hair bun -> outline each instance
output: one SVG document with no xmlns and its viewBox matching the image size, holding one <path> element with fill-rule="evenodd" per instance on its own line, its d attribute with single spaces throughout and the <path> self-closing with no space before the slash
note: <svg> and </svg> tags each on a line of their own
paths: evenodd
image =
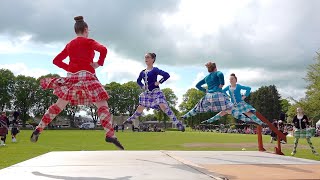
<svg viewBox="0 0 320 180">
<path fill-rule="evenodd" d="M 235 73 L 231 73 L 230 77 L 231 76 L 235 76 Z"/>
<path fill-rule="evenodd" d="M 83 16 L 78 16 L 74 17 L 74 19 L 77 23 L 78 22 L 84 21 L 84 20 Z"/>
</svg>

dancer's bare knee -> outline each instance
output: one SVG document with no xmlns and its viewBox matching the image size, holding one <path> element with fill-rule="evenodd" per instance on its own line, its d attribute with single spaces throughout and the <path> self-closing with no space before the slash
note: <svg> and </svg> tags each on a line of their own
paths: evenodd
<svg viewBox="0 0 320 180">
<path fill-rule="evenodd" d="M 165 104 L 159 104 L 160 108 L 164 111 L 167 107 L 167 105 Z"/>
<path fill-rule="evenodd" d="M 142 111 L 146 108 L 144 106 L 140 105 L 139 105 L 137 109 L 137 110 L 139 113 L 144 112 Z"/>
</svg>

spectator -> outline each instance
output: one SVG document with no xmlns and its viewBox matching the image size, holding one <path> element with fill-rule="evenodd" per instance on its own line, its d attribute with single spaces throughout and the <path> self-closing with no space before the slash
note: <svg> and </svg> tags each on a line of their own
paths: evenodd
<svg viewBox="0 0 320 180">
<path fill-rule="evenodd" d="M 278 123 L 278 128 L 280 132 L 282 132 L 286 137 L 288 134 L 287 129 L 284 124 L 282 120 L 279 120 Z M 283 144 L 285 144 L 287 143 L 283 140 L 281 140 L 282 145 Z"/>
<path fill-rule="evenodd" d="M 19 112 L 15 111 L 13 114 L 13 118 L 12 122 L 10 122 L 12 125 L 11 134 L 12 138 L 12 142 L 17 142 L 16 137 L 19 132 L 20 132 L 18 126 L 18 122 Z"/>
<path fill-rule="evenodd" d="M 296 149 L 300 138 L 306 138 L 307 141 L 311 149 L 313 154 L 318 155 L 319 155 L 316 151 L 312 144 L 311 140 L 311 133 L 309 129 L 308 130 L 309 122 L 308 117 L 304 114 L 302 108 L 298 107 L 297 110 L 297 115 L 293 118 L 294 132 L 295 141 L 294 142 L 294 146 L 293 150 L 291 154 L 293 157 L 296 153 Z"/>
<path fill-rule="evenodd" d="M 273 141 L 277 141 L 277 135 L 273 130 L 270 135 L 271 137 L 270 143 L 273 143 Z M 273 119 L 273 123 L 272 121 L 273 126 L 278 127 L 278 123 L 277 119 Z"/>
<path fill-rule="evenodd" d="M 6 137 L 8 133 L 9 125 L 9 119 L 7 117 L 5 112 L 2 112 L 0 118 L 0 135 L 1 139 L 0 142 L 0 146 L 5 146 Z"/>
<path fill-rule="evenodd" d="M 286 122 L 286 118 L 287 116 L 282 110 L 279 115 L 279 120 L 282 120 L 280 121 Z"/>
</svg>

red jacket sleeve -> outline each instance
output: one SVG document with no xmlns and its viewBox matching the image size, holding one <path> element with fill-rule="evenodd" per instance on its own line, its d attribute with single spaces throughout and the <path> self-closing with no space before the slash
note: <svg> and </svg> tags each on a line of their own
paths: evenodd
<svg viewBox="0 0 320 180">
<path fill-rule="evenodd" d="M 106 58 L 107 52 L 107 48 L 104 46 L 100 44 L 94 40 L 91 39 L 90 44 L 91 42 L 91 45 L 94 50 L 99 52 L 100 54 L 99 59 L 97 63 L 101 66 L 103 66 L 105 58 Z"/>
<path fill-rule="evenodd" d="M 67 48 L 68 45 L 66 45 L 66 46 L 62 52 L 61 52 L 54 58 L 53 63 L 54 64 L 60 68 L 64 69 L 64 70 L 68 71 L 68 67 L 70 66 L 62 61 L 68 57 L 68 53 Z"/>
</svg>

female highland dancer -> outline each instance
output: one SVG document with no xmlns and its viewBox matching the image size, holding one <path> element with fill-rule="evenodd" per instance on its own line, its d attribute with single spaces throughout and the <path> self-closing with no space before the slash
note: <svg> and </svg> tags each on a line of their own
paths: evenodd
<svg viewBox="0 0 320 180">
<path fill-rule="evenodd" d="M 124 124 L 128 123 L 132 123 L 133 120 L 140 116 L 145 108 L 149 109 L 150 108 L 160 110 L 160 109 L 170 117 L 172 121 L 176 124 L 178 129 L 183 132 L 185 131 L 183 124 L 179 121 L 177 119 L 174 113 L 170 108 L 162 91 L 160 90 L 159 85 L 166 81 L 170 76 L 168 73 L 156 67 L 152 67 L 156 59 L 156 53 L 147 53 L 145 56 L 145 61 L 147 68 L 141 71 L 139 76 L 137 80 L 138 85 L 144 90 L 139 97 L 139 105 L 137 109 L 134 114 L 125 121 Z M 163 78 L 159 81 L 157 81 L 157 77 L 159 74 Z M 142 83 L 142 79 L 144 80 L 144 84 Z"/>
<path fill-rule="evenodd" d="M 299 139 L 301 138 L 305 138 L 307 141 L 311 149 L 313 154 L 318 155 L 319 155 L 312 144 L 311 140 L 310 140 L 312 136 L 310 130 L 308 130 L 309 122 L 308 118 L 303 112 L 302 108 L 298 107 L 297 110 L 297 115 L 295 116 L 294 117 L 292 122 L 294 126 L 294 132 L 293 136 L 295 137 L 293 150 L 291 154 L 293 157 L 296 153 L 296 151 Z"/>
<path fill-rule="evenodd" d="M 224 76 L 222 72 L 218 71 L 217 70 L 216 64 L 211 62 L 208 62 L 205 66 L 207 67 L 209 74 L 202 80 L 197 83 L 196 87 L 200 90 L 204 92 L 206 92 L 206 94 L 197 104 L 194 108 L 184 115 L 183 114 L 182 118 L 185 119 L 189 117 L 194 116 L 198 113 L 209 112 L 218 112 L 222 111 L 223 112 L 227 110 L 231 110 L 232 106 L 232 105 L 227 96 L 223 93 L 222 92 L 222 88 L 224 85 Z M 201 86 L 205 84 L 209 85 L 207 90 Z"/>
<path fill-rule="evenodd" d="M 233 106 L 231 110 L 226 111 L 222 111 L 217 114 L 213 117 L 203 122 L 208 122 L 210 123 L 219 119 L 223 116 L 227 114 L 230 114 L 237 119 L 244 121 L 244 122 L 253 121 L 258 124 L 261 125 L 264 123 L 254 114 L 256 110 L 250 105 L 245 102 L 244 99 L 248 96 L 250 95 L 251 88 L 246 86 L 243 86 L 239 84 L 237 84 L 237 78 L 233 72 L 230 76 L 230 85 L 224 88 L 223 91 L 226 94 L 228 92 L 231 98 L 231 102 L 233 103 Z M 246 91 L 245 95 L 241 95 L 241 90 L 245 90 Z"/>
<path fill-rule="evenodd" d="M 74 17 L 75 21 L 74 29 L 77 37 L 69 42 L 65 47 L 63 51 L 54 58 L 53 63 L 57 66 L 67 71 L 68 73 L 67 77 L 57 78 L 45 78 L 40 81 L 40 84 L 43 89 L 54 89 L 53 93 L 59 97 L 58 101 L 49 108 L 42 118 L 41 121 L 32 134 L 30 138 L 32 142 L 37 142 L 39 135 L 44 129 L 66 106 L 69 102 L 73 105 L 84 105 L 95 104 L 98 109 L 98 114 L 101 124 L 106 132 L 105 141 L 109 143 L 112 143 L 120 149 L 124 149 L 120 142 L 117 139 L 114 133 L 114 130 L 110 121 L 111 119 L 107 101 L 109 97 L 108 94 L 95 75 L 95 69 L 103 65 L 107 52 L 107 48 L 92 39 L 88 38 L 89 33 L 88 24 L 84 21 L 82 16 Z M 98 51 L 100 54 L 98 62 L 93 62 L 94 55 L 94 51 Z M 69 64 L 64 63 L 63 60 L 69 56 Z"/>
</svg>

